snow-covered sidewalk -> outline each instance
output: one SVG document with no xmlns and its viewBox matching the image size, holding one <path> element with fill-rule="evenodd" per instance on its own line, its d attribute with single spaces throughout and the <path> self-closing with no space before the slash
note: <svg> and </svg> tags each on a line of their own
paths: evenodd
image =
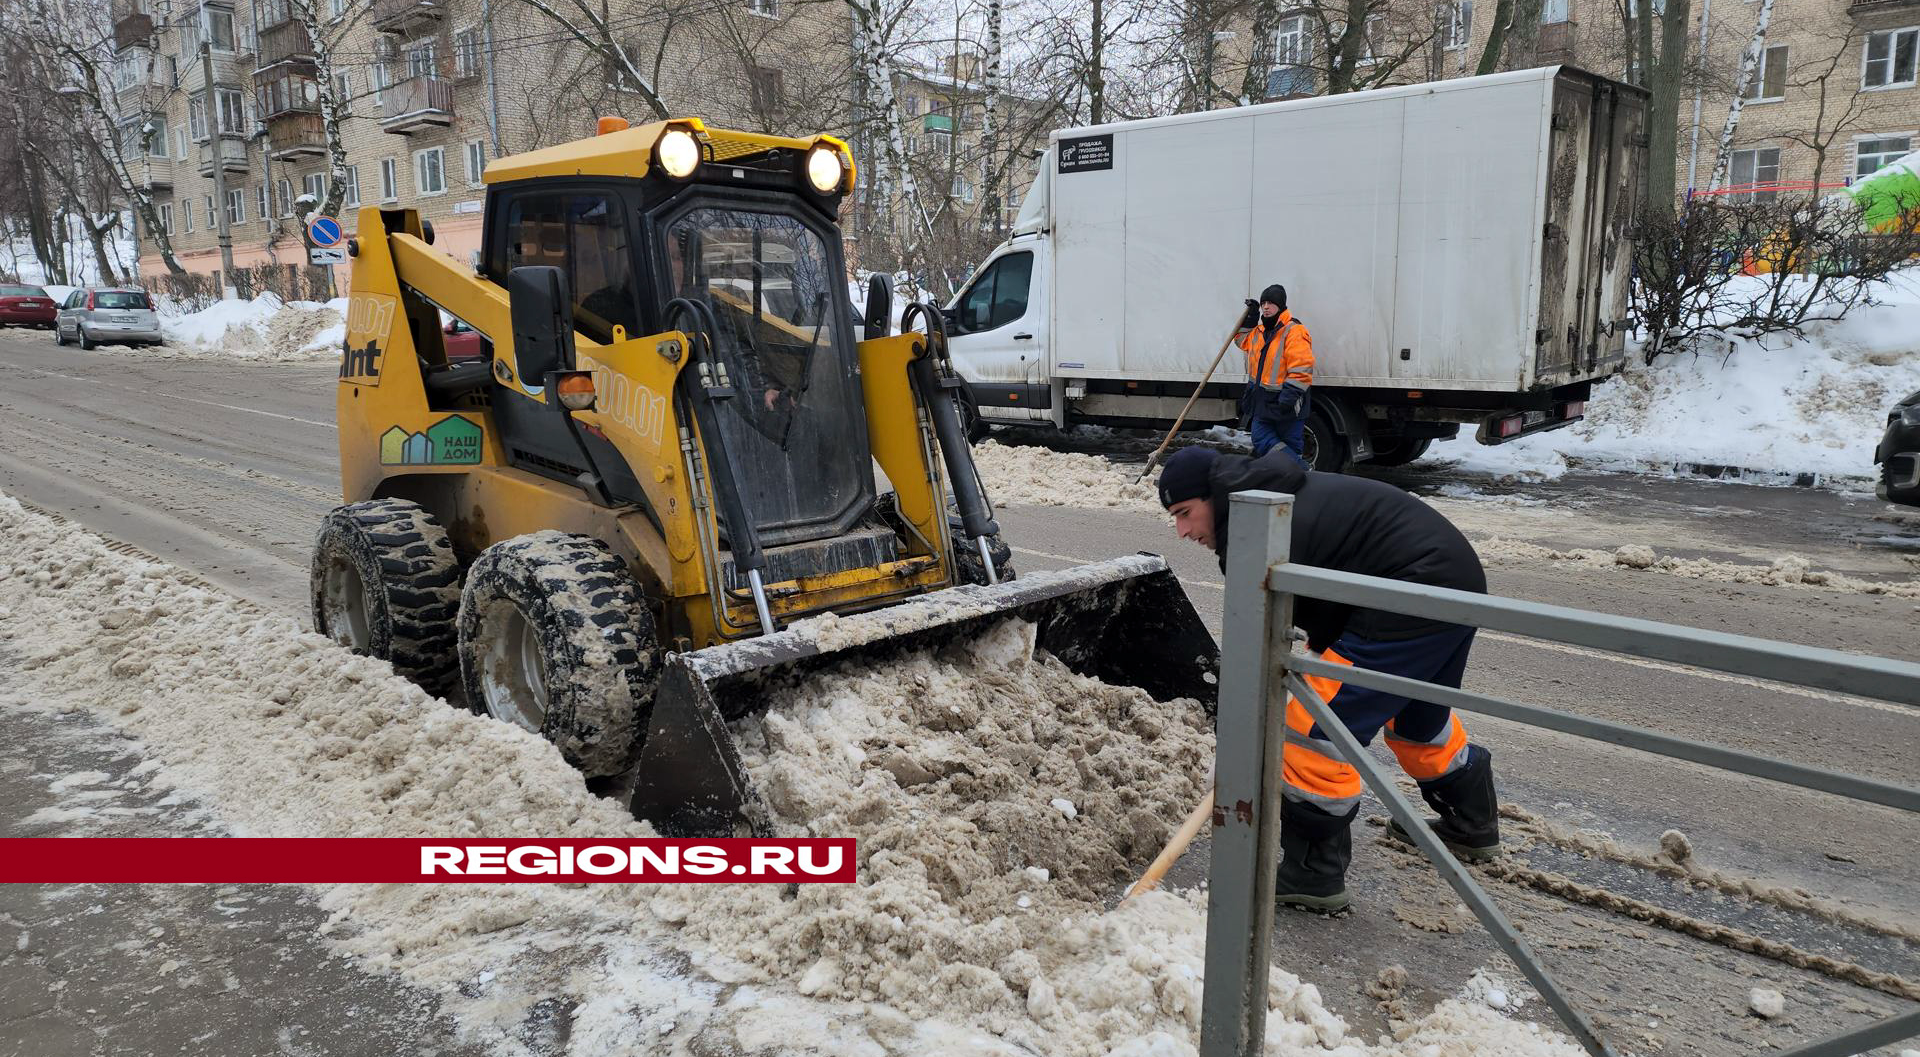
<svg viewBox="0 0 1920 1057">
<path fill-rule="evenodd" d="M 1810 324 L 1804 337 L 1781 334 L 1758 339 L 1726 338 L 1705 342 L 1698 351 L 1661 356 L 1651 367 L 1635 360 L 1623 375 L 1596 386 L 1584 420 L 1565 429 L 1483 447 L 1465 430 L 1460 438 L 1433 446 L 1424 462 L 1517 479 L 1553 479 L 1572 469 L 1682 474 L 1704 466 L 1742 472 L 1758 477 L 1867 479 L 1877 473 L 1872 458 L 1893 404 L 1920 389 L 1920 275 L 1908 271 L 1877 287 L 1878 304 L 1857 308 L 1839 322 Z"/>
<path fill-rule="evenodd" d="M 853 836 L 861 843 L 861 882 L 851 886 L 806 886 L 790 899 L 777 886 L 341 885 L 318 888 L 328 942 L 363 965 L 438 990 L 470 1040 L 502 1054 L 524 1052 L 518 1029 L 535 1004 L 558 997 L 574 1004 L 569 1054 L 707 1052 L 1023 1054 L 1180 1057 L 1194 1053 L 1204 941 L 1204 899 L 1193 893 L 1153 893 L 1109 912 L 1102 890 L 1185 805 L 1210 737 L 1174 707 L 1072 675 L 1045 654 L 1027 655 L 1015 624 L 967 657 L 918 654 L 900 660 L 904 680 L 843 669 L 792 689 L 765 721 L 741 728 L 747 765 L 768 789 L 783 831 Z M 353 656 L 286 619 L 249 614 L 170 567 L 112 552 L 99 538 L 0 497 L 0 529 L 13 543 L 0 564 L 0 709 L 81 710 L 141 741 L 156 781 L 242 835 L 640 837 L 650 832 L 610 801 L 593 798 L 550 745 L 515 728 L 448 707 L 372 660 Z M 1449 1001 L 1374 1045 L 1353 1038 L 1313 987 L 1277 966 L 1270 988 L 1267 1053 L 1347 1057 L 1488 1053 L 1573 1057 L 1575 1046 L 1472 1001 Z M 875 738 L 901 753 L 955 767 L 933 782 L 904 782 L 871 754 Z M 999 715 L 1035 694 L 1087 702 L 1087 716 L 1061 707 L 1046 729 Z M 1168 803 L 1154 826 L 1103 801 L 1121 782 Z M 964 727 L 1003 744 L 977 748 L 953 733 L 951 707 L 974 716 Z M 1025 825 L 1052 838 L 997 844 L 983 834 Z M 1049 806 L 1049 796 L 1081 804 L 1073 820 Z M 963 799 L 980 809 L 970 824 L 950 812 Z"/>
</svg>

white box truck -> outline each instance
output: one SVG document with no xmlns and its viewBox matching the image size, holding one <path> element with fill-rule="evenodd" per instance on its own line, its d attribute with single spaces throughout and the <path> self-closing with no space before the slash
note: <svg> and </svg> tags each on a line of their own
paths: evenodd
<svg viewBox="0 0 1920 1057">
<path fill-rule="evenodd" d="M 953 358 L 982 421 L 1168 427 L 1203 376 L 1248 299 L 1273 282 L 1286 286 L 1291 309 L 1312 333 L 1316 363 L 1306 447 L 1315 468 L 1344 471 L 1354 460 L 1400 465 L 1471 423 L 1483 444 L 1563 426 L 1581 417 L 1590 386 L 1624 365 L 1632 216 L 1644 193 L 1646 92 L 1570 67 L 1545 68 L 1054 132 L 1013 230 L 944 310 Z M 1191 428 L 1234 423 L 1246 373 L 1243 353 L 1231 348 L 1189 418 Z"/>
</svg>

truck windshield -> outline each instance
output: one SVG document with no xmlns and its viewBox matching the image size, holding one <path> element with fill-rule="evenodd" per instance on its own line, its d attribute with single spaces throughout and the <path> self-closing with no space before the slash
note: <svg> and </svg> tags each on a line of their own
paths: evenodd
<svg viewBox="0 0 1920 1057">
<path fill-rule="evenodd" d="M 671 222 L 666 240 L 672 296 L 701 300 L 711 307 L 717 323 L 716 355 L 726 368 L 734 395 L 719 402 L 720 443 L 726 445 L 748 514 L 765 546 L 816 539 L 844 532 L 869 507 L 873 488 L 862 395 L 846 306 L 846 284 L 825 237 L 791 215 L 701 206 Z"/>
</svg>

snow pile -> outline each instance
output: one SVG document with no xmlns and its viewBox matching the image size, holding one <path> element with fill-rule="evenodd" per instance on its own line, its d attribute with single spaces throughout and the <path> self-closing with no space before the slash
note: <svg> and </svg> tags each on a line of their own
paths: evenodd
<svg viewBox="0 0 1920 1057">
<path fill-rule="evenodd" d="M 1920 598 L 1920 582 L 1886 582 L 1861 580 L 1841 573 L 1816 569 L 1805 556 L 1790 554 L 1777 558 L 1769 565 L 1747 565 L 1704 558 L 1661 556 L 1645 544 L 1628 544 L 1611 551 L 1597 548 L 1557 549 L 1529 542 L 1497 537 L 1477 541 L 1474 548 L 1483 560 L 1566 562 L 1658 572 L 1697 580 L 1770 586 L 1787 586 L 1903 598 Z"/>
<path fill-rule="evenodd" d="M 1640 365 L 1636 351 L 1627 372 L 1596 387 L 1582 423 L 1493 447 L 1480 446 L 1468 436 L 1435 445 L 1427 458 L 1498 476 L 1534 479 L 1558 477 L 1571 463 L 1592 469 L 1672 471 L 1707 465 L 1778 474 L 1869 477 L 1874 473 L 1873 455 L 1892 405 L 1920 388 L 1920 276 L 1899 275 L 1875 290 L 1878 304 L 1855 309 L 1842 321 L 1809 325 L 1805 336 L 1714 339 L 1695 352 L 1661 356 L 1653 366 Z"/>
<path fill-rule="evenodd" d="M 1164 516 L 1153 477 L 1135 484 L 1138 468 L 1119 465 L 1099 456 L 1060 452 L 1038 447 L 1002 444 L 989 440 L 973 447 L 974 458 L 990 497 L 996 504 L 1022 504 L 1107 509 L 1132 509 Z"/>
<path fill-rule="evenodd" d="M 506 1053 L 524 1052 L 524 1021 L 542 1000 L 574 1004 L 568 1053 L 792 1052 L 1193 1056 L 1204 943 L 1204 897 L 1154 891 L 1112 912 L 1102 908 L 1196 797 L 1211 742 L 1201 710 L 1080 678 L 1032 647 L 1032 628 L 1011 622 L 967 646 L 907 655 L 889 673 L 831 670 L 804 684 L 769 687 L 775 708 L 740 728 L 745 760 L 784 830 L 856 837 L 862 880 L 854 886 L 697 885 L 337 885 L 318 888 L 329 940 L 363 966 L 438 988 L 469 1043 Z M 553 747 L 515 728 L 451 709 L 370 659 L 357 658 L 282 618 L 250 615 L 169 567 L 114 553 L 97 538 L 0 497 L 0 529 L 13 544 L 0 559 L 0 708 L 85 709 L 142 741 L 160 782 L 204 803 L 237 835 L 639 837 L 649 832 L 614 803 L 592 797 Z M 1574 1056 L 1576 1048 L 1534 1026 L 1506 1021 L 1482 1002 L 1448 1002 L 1375 1047 L 1351 1039 L 1314 987 L 1277 968 L 1270 985 L 1269 1054 Z"/>
<path fill-rule="evenodd" d="M 63 258 L 68 277 L 75 285 L 102 285 L 102 279 L 91 241 L 88 236 L 85 218 L 62 212 L 55 220 L 64 223 L 65 237 L 52 250 Z M 16 275 L 21 283 L 45 286 L 51 270 L 35 254 L 31 239 L 23 234 L 11 237 L 0 236 L 0 274 Z M 105 248 L 109 264 L 125 281 L 137 284 L 139 250 L 131 235 L 132 218 L 130 213 L 121 213 L 118 227 L 106 234 Z"/>
<path fill-rule="evenodd" d="M 161 312 L 161 330 L 170 343 L 199 353 L 255 360 L 319 359 L 338 354 L 345 336 L 344 315 L 348 304 L 343 297 L 324 303 L 300 301 L 288 303 L 267 292 L 250 301 L 219 300 L 203 310 L 186 313 Z"/>
</svg>

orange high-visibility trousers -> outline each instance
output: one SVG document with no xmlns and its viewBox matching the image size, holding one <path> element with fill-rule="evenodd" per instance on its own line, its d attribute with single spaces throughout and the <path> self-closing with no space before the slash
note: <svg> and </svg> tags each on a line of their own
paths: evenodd
<svg viewBox="0 0 1920 1057">
<path fill-rule="evenodd" d="M 1348 684 L 1332 678 L 1308 675 L 1304 681 L 1335 713 L 1363 745 L 1370 744 L 1375 733 L 1385 728 L 1388 747 L 1409 776 L 1421 782 L 1436 780 L 1467 764 L 1469 737 L 1459 718 L 1446 707 Z M 1288 699 L 1282 767 L 1286 798 L 1303 801 L 1333 815 L 1347 815 L 1358 805 L 1364 786 L 1358 771 L 1341 759 L 1338 749 L 1316 729 L 1312 715 L 1293 697 Z M 1379 641 L 1344 636 L 1320 655 L 1335 664 L 1361 667 L 1451 687 L 1460 685 L 1474 629 L 1461 627 L 1409 640 Z"/>
</svg>

